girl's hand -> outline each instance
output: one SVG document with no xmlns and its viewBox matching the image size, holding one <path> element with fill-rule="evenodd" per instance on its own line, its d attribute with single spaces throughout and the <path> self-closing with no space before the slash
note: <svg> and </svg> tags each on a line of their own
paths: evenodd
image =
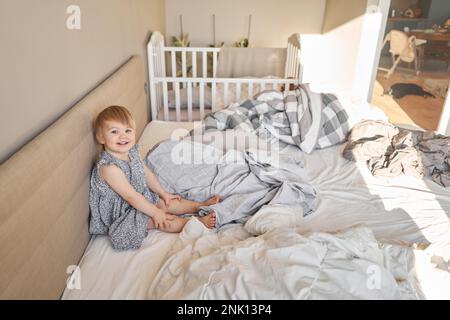
<svg viewBox="0 0 450 320">
<path fill-rule="evenodd" d="M 171 222 L 174 218 L 174 216 L 169 215 L 164 212 L 165 211 L 159 210 L 155 212 L 155 213 L 152 217 L 156 229 L 167 228 L 170 226 L 170 220 Z"/>
<path fill-rule="evenodd" d="M 173 200 L 181 200 L 181 196 L 179 195 L 172 194 L 165 192 L 165 193 L 161 195 L 161 199 L 165 202 L 166 207 L 169 207 L 170 201 Z"/>
</svg>

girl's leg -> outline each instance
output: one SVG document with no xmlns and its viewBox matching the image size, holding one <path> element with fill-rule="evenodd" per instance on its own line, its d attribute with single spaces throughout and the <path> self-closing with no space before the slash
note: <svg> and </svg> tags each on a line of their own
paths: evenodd
<svg viewBox="0 0 450 320">
<path fill-rule="evenodd" d="M 159 230 L 170 233 L 180 233 L 183 228 L 188 221 L 188 219 L 183 218 L 175 216 L 174 215 L 174 219 L 170 221 L 170 222 L 167 227 L 163 227 L 159 229 Z M 155 229 L 155 226 L 152 218 L 150 218 L 148 224 L 148 230 Z"/>
<path fill-rule="evenodd" d="M 157 207 L 168 213 L 176 215 L 187 214 L 197 213 L 201 206 L 209 206 L 220 202 L 221 198 L 219 196 L 215 196 L 204 202 L 196 202 L 184 199 L 178 200 L 171 200 L 170 205 L 167 207 L 162 199 L 157 203 Z"/>
<path fill-rule="evenodd" d="M 174 215 L 174 219 L 170 221 L 169 226 L 158 229 L 165 232 L 174 233 L 179 233 L 183 229 L 185 225 L 188 221 L 188 219 L 179 217 Z M 211 229 L 215 227 L 216 219 L 216 217 L 214 212 L 211 213 L 205 216 L 197 218 L 206 226 L 206 227 Z M 155 226 L 152 218 L 150 218 L 148 224 L 148 229 L 155 229 Z"/>
</svg>

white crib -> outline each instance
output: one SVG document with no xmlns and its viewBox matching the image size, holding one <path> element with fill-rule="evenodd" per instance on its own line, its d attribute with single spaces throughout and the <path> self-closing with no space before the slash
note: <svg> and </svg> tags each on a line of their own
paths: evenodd
<svg viewBox="0 0 450 320">
<path fill-rule="evenodd" d="M 258 92 L 268 89 L 280 89 L 282 85 L 287 91 L 291 84 L 297 84 L 301 81 L 302 73 L 300 61 L 300 38 L 297 33 L 289 37 L 287 46 L 284 78 L 220 78 L 216 77 L 218 58 L 221 49 L 208 47 L 165 47 L 163 34 L 154 31 L 147 46 L 151 111 L 152 120 L 177 121 L 194 121 L 203 119 L 205 114 L 225 107 L 232 103 L 251 98 Z M 181 57 L 181 77 L 177 77 L 177 55 Z M 190 73 L 188 76 L 188 58 L 191 64 Z M 208 65 L 212 58 L 212 70 L 208 70 Z M 166 66 L 170 68 L 170 76 L 167 76 L 167 70 Z M 166 64 L 166 57 L 170 62 L 170 66 Z M 182 103 L 182 97 L 186 97 L 186 102 Z"/>
</svg>

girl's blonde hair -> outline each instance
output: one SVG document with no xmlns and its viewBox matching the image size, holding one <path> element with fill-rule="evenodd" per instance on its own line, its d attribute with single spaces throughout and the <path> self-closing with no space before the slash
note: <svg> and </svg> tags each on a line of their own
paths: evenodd
<svg viewBox="0 0 450 320">
<path fill-rule="evenodd" d="M 115 106 L 110 106 L 105 109 L 99 113 L 94 123 L 94 133 L 97 135 L 102 128 L 106 121 L 117 121 L 132 128 L 135 128 L 135 122 L 131 114 L 128 109 L 122 106 L 118 106 L 114 105 Z"/>
</svg>

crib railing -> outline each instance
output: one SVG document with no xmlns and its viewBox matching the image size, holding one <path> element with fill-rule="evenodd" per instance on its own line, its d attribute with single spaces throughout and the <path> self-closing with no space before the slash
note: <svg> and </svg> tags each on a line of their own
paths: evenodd
<svg viewBox="0 0 450 320">
<path fill-rule="evenodd" d="M 300 40 L 300 34 L 294 34 L 288 38 L 288 42 L 286 55 L 285 74 L 285 78 L 300 79 L 302 78 L 301 70 L 300 55 L 300 51 L 301 47 Z"/>
<path fill-rule="evenodd" d="M 187 121 L 201 120 L 204 117 L 206 108 L 205 97 L 205 90 L 211 90 L 211 99 L 210 112 L 218 111 L 218 107 L 228 106 L 229 103 L 238 102 L 253 98 L 255 93 L 270 89 L 283 90 L 289 90 L 291 84 L 298 84 L 298 79 L 278 79 L 256 78 L 249 79 L 241 78 L 188 78 L 166 77 L 154 77 L 156 92 L 159 88 L 162 94 L 161 101 L 156 97 L 152 97 L 152 113 L 153 119 L 161 119 L 165 121 L 181 121 L 181 85 L 185 82 L 187 90 Z M 175 101 L 175 119 L 170 119 L 169 100 L 169 85 L 173 86 Z M 193 119 L 194 102 L 193 99 L 193 86 L 198 86 L 199 93 L 198 94 L 199 100 L 195 102 L 198 105 L 199 119 Z M 218 97 L 222 99 L 223 105 L 217 106 Z M 233 96 L 230 97 L 230 88 L 235 90 Z M 163 117 L 158 117 L 158 112 L 162 112 Z M 224 90 L 218 90 L 219 85 Z M 244 84 L 247 88 L 243 89 Z"/>
<path fill-rule="evenodd" d="M 206 111 L 211 112 L 217 111 L 218 107 L 222 108 L 230 103 L 239 102 L 253 97 L 254 94 L 267 88 L 280 89 L 282 84 L 287 91 L 291 84 L 297 84 L 301 78 L 300 57 L 300 44 L 298 34 L 289 37 L 286 55 L 285 79 L 259 78 L 216 78 L 217 65 L 220 48 L 174 47 L 164 47 L 164 38 L 160 32 L 154 32 L 147 46 L 151 111 L 152 119 L 161 119 L 167 121 L 181 121 L 181 107 L 181 89 L 185 89 L 187 98 L 187 119 L 182 119 L 190 121 L 203 119 Z M 171 116 L 169 105 L 169 90 L 173 91 L 175 98 L 175 116 Z M 198 100 L 195 104 L 199 108 L 195 108 L 197 117 L 193 117 L 194 112 L 193 89 L 198 87 Z M 205 90 L 211 91 L 211 101 L 207 111 L 205 100 Z M 234 97 L 230 97 L 228 89 L 234 89 Z M 243 85 L 247 85 L 247 90 L 241 90 Z M 165 65 L 168 60 L 170 69 Z M 217 100 L 223 105 L 217 106 Z M 216 90 L 220 86 L 221 91 Z"/>
<path fill-rule="evenodd" d="M 220 48 L 181 47 L 164 47 L 164 51 L 170 54 L 171 67 L 171 71 L 172 77 L 177 77 L 178 71 L 176 60 L 177 60 L 177 54 L 180 53 L 181 55 L 181 70 L 182 72 L 181 77 L 185 78 L 188 77 L 188 70 L 187 66 L 188 60 L 188 55 L 190 55 L 191 69 L 191 78 L 197 78 L 198 68 L 198 58 L 201 57 L 201 73 L 203 78 L 208 77 L 208 66 L 210 59 L 211 54 L 212 56 L 212 77 L 216 77 L 218 54 L 220 52 Z"/>
</svg>

